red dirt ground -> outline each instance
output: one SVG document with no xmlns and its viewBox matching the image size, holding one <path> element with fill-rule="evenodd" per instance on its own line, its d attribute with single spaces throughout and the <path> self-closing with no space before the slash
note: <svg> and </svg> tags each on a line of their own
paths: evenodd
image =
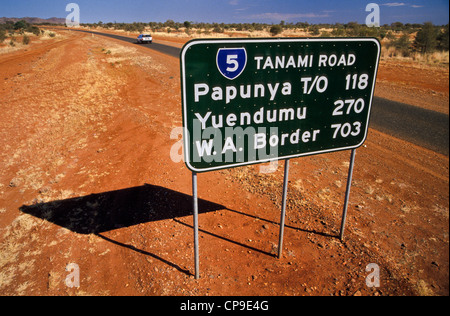
<svg viewBox="0 0 450 316">
<path fill-rule="evenodd" d="M 209 202 L 201 202 L 200 227 L 200 280 L 194 280 L 193 235 L 191 209 L 191 175 L 182 162 L 174 163 L 169 153 L 182 136 L 170 132 L 181 125 L 181 104 L 178 60 L 141 47 L 102 37 L 66 32 L 64 38 L 31 45 L 26 50 L 0 56 L 0 173 L 0 295 L 313 295 L 449 295 L 449 158 L 371 129 L 366 144 L 357 151 L 345 240 L 338 239 L 350 152 L 341 152 L 292 160 L 283 255 L 281 259 L 274 258 L 277 252 L 283 170 L 283 161 L 275 173 L 261 174 L 259 165 L 199 175 L 199 197 Z M 404 65 L 382 62 L 377 95 L 416 100 L 436 98 L 426 106 L 448 114 L 448 68 L 421 68 Z M 366 286 L 367 266 L 372 263 L 380 266 L 380 288 L 370 288 Z M 70 288 L 64 283 L 70 272 L 65 269 L 71 263 L 78 264 L 80 273 L 80 287 Z"/>
</svg>

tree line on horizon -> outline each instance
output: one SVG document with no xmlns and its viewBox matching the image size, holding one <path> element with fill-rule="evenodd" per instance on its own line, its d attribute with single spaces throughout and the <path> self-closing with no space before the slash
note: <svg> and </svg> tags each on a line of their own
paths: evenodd
<svg viewBox="0 0 450 316">
<path fill-rule="evenodd" d="M 436 26 L 429 22 L 422 24 L 415 24 L 396 22 L 378 27 L 367 27 L 366 25 L 355 22 L 330 24 L 310 24 L 307 22 L 287 23 L 283 20 L 278 24 L 252 23 L 198 23 L 186 21 L 182 23 L 171 20 L 164 22 L 153 22 L 145 23 L 141 22 L 127 23 L 105 23 L 101 22 L 90 24 L 83 24 L 83 26 L 96 28 L 96 27 L 128 31 L 142 33 L 146 28 L 150 28 L 154 32 L 185 32 L 189 34 L 195 31 L 206 34 L 240 31 L 254 32 L 268 30 L 273 37 L 281 34 L 287 30 L 297 30 L 307 32 L 313 36 L 330 37 L 375 37 L 381 40 L 385 38 L 389 40 L 389 45 L 398 49 L 406 56 L 413 51 L 417 51 L 423 53 L 429 53 L 436 50 L 449 51 L 449 25 L 440 26 Z M 411 36 L 416 36 L 412 42 Z"/>
<path fill-rule="evenodd" d="M 206 34 L 240 31 L 254 32 L 261 31 L 269 31 L 272 36 L 277 36 L 289 30 L 306 32 L 312 36 L 331 37 L 374 37 L 381 40 L 387 39 L 388 45 L 401 51 L 405 56 L 414 51 L 424 53 L 429 53 L 437 50 L 444 51 L 449 51 L 449 25 L 436 26 L 429 22 L 422 24 L 415 24 L 396 22 L 378 27 L 370 27 L 356 22 L 328 24 L 311 24 L 307 22 L 287 23 L 283 20 L 278 24 L 256 23 L 202 23 L 186 21 L 182 23 L 171 20 L 164 22 L 152 22 L 146 23 L 142 22 L 124 23 L 111 22 L 107 23 L 100 21 L 96 23 L 85 23 L 80 25 L 86 27 L 111 29 L 142 33 L 149 28 L 153 32 L 178 32 Z M 0 25 L 0 43 L 6 39 L 7 33 L 12 34 L 16 32 L 30 32 L 39 37 L 40 31 L 37 26 L 24 20 L 15 22 L 7 21 Z M 53 25 L 50 23 L 44 23 L 38 25 Z"/>
<path fill-rule="evenodd" d="M 141 22 L 125 23 L 102 23 L 104 22 L 81 24 L 86 27 L 111 29 L 142 33 L 145 29 L 150 28 L 152 32 L 185 32 L 190 35 L 194 32 L 206 34 L 239 31 L 255 32 L 258 31 L 269 31 L 272 36 L 277 36 L 288 30 L 301 31 L 308 33 L 313 36 L 330 37 L 375 37 L 381 40 L 385 39 L 389 40 L 389 45 L 393 46 L 397 48 L 407 55 L 409 51 L 417 51 L 423 53 L 428 53 L 436 50 L 449 51 L 449 25 L 436 26 L 429 22 L 422 24 L 416 24 L 397 22 L 383 25 L 379 27 L 369 27 L 364 24 L 360 24 L 356 22 L 328 24 L 310 24 L 307 22 L 287 23 L 283 20 L 278 24 L 256 23 L 202 23 L 186 21 L 182 23 L 171 20 L 164 22 L 153 22 L 145 23 Z M 411 36 L 415 36 L 413 41 L 410 40 Z"/>
</svg>

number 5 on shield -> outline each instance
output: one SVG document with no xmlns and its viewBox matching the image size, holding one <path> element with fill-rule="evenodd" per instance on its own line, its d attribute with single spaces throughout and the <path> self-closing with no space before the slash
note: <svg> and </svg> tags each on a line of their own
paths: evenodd
<svg viewBox="0 0 450 316">
<path fill-rule="evenodd" d="M 237 60 L 238 59 L 238 55 L 228 55 L 227 58 L 227 64 L 232 64 L 235 66 L 233 67 L 228 67 L 226 70 L 229 72 L 234 72 L 239 68 L 239 64 Z"/>
</svg>

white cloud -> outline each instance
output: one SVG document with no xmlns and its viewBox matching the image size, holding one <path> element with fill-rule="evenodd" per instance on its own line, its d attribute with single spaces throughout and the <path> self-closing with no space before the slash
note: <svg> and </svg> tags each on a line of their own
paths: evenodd
<svg viewBox="0 0 450 316">
<path fill-rule="evenodd" d="M 284 13 L 263 13 L 259 14 L 255 14 L 247 17 L 253 19 L 274 20 L 276 21 L 287 20 L 302 18 L 318 18 L 329 17 L 328 13 L 321 14 L 311 13 L 297 13 L 299 14 L 293 13 L 288 14 Z"/>
<path fill-rule="evenodd" d="M 407 4 L 398 2 L 394 2 L 392 3 L 388 3 L 382 4 L 383 6 L 394 7 L 403 6 L 407 6 L 405 5 Z"/>
<path fill-rule="evenodd" d="M 421 5 L 411 5 L 406 3 L 400 2 L 391 2 L 393 3 L 389 3 L 381 4 L 381 5 L 390 7 L 394 7 L 407 6 L 414 8 L 421 8 L 425 6 Z"/>
<path fill-rule="evenodd" d="M 231 5 L 235 6 L 239 4 L 239 0 L 230 0 L 229 3 Z"/>
</svg>

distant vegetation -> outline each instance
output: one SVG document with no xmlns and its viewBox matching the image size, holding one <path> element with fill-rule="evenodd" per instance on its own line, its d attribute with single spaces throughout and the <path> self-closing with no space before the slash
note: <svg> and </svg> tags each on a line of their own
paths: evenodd
<svg viewBox="0 0 450 316">
<path fill-rule="evenodd" d="M 3 24 L 9 21 L 10 22 L 15 23 L 21 20 L 25 21 L 30 24 L 37 25 L 64 25 L 67 19 L 63 18 L 56 18 L 56 17 L 45 19 L 34 17 L 13 18 L 0 17 L 0 24 Z"/>
<path fill-rule="evenodd" d="M 22 43 L 25 45 L 29 44 L 30 40 L 29 36 L 24 33 L 30 33 L 36 36 L 41 36 L 41 32 L 40 28 L 25 21 L 25 20 L 21 20 L 14 23 L 14 22 L 10 21 L 6 21 L 6 23 L 0 24 L 0 43 L 2 43 L 8 38 L 10 39 L 9 46 L 15 46 L 15 40 L 16 42 L 15 35 L 22 35 L 23 37 Z"/>
<path fill-rule="evenodd" d="M 278 24 L 250 23 L 233 23 L 229 24 L 219 23 L 199 23 L 187 21 L 182 23 L 171 20 L 165 22 L 105 23 L 101 22 L 89 24 L 82 24 L 83 27 L 108 29 L 139 33 L 145 32 L 164 33 L 173 36 L 208 37 L 222 36 L 257 37 L 277 36 L 282 37 L 296 36 L 309 37 L 376 37 L 381 41 L 383 48 L 383 56 L 415 58 L 420 55 L 443 54 L 443 59 L 437 63 L 448 63 L 449 39 L 449 25 L 441 26 L 436 26 L 431 23 L 413 24 L 397 22 L 379 27 L 370 27 L 354 22 L 343 24 L 310 24 L 306 22 L 290 23 L 282 21 Z M 0 24 L 0 44 L 9 38 L 13 41 L 14 34 L 32 33 L 38 37 L 41 33 L 40 29 L 36 25 L 23 20 L 15 21 L 10 21 Z M 23 43 L 28 43 L 30 39 L 25 39 Z"/>
<path fill-rule="evenodd" d="M 283 36 L 283 33 L 292 34 L 295 32 L 302 32 L 308 36 L 335 37 L 376 37 L 388 47 L 394 47 L 402 54 L 406 56 L 414 52 L 429 53 L 436 51 L 449 51 L 449 28 L 448 24 L 444 26 L 436 26 L 431 23 L 419 24 L 405 24 L 398 22 L 376 28 L 371 28 L 356 22 L 350 22 L 346 24 L 310 24 L 306 22 L 288 23 L 282 21 L 278 24 L 248 23 L 234 23 L 230 24 L 218 23 L 196 23 L 188 21 L 181 23 L 168 20 L 165 22 L 155 22 L 143 23 L 139 22 L 131 23 L 105 23 L 101 22 L 90 24 L 83 24 L 83 26 L 94 28 L 100 28 L 120 30 L 140 33 L 145 31 L 173 33 L 174 34 L 185 33 L 189 35 L 196 34 L 212 35 L 214 33 L 248 32 L 250 36 L 254 35 L 256 37 L 260 31 L 266 31 L 272 36 Z"/>
</svg>

